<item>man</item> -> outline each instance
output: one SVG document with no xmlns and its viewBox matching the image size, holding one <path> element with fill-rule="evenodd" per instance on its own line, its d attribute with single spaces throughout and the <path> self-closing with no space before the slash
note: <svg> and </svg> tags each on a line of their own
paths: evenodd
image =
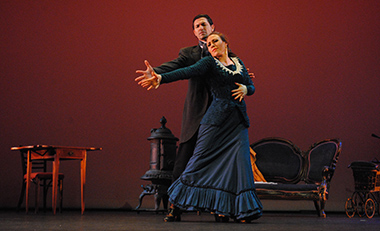
<svg viewBox="0 0 380 231">
<path fill-rule="evenodd" d="M 188 80 L 188 89 L 184 105 L 179 146 L 173 170 L 173 181 L 177 179 L 184 170 L 189 160 L 193 153 L 196 143 L 199 125 L 202 118 L 210 104 L 211 100 L 211 95 L 206 84 L 202 78 L 192 78 Z M 194 17 L 193 22 L 193 32 L 198 41 L 198 45 L 184 48 L 180 50 L 178 58 L 165 63 L 158 67 L 154 67 L 154 71 L 159 74 L 171 71 L 192 65 L 208 54 L 206 42 L 208 36 L 215 28 L 212 20 L 207 14 L 201 14 Z M 167 221 L 174 221 L 176 217 L 174 213 L 179 213 L 178 209 L 171 206 L 169 213 L 164 220 Z"/>
<path fill-rule="evenodd" d="M 188 80 L 188 89 L 184 106 L 179 148 L 173 172 L 173 180 L 177 179 L 184 170 L 189 159 L 192 155 L 197 137 L 197 132 L 200 122 L 208 107 L 211 100 L 211 96 L 207 86 L 202 78 L 193 78 Z M 193 20 L 193 30 L 194 34 L 198 39 L 198 45 L 184 48 L 180 50 L 178 59 L 173 60 L 165 63 L 158 67 L 154 67 L 154 71 L 158 74 L 164 73 L 195 64 L 200 59 L 208 54 L 207 47 L 205 43 L 209 34 L 214 31 L 214 26 L 211 18 L 207 15 L 199 14 Z M 202 55 L 202 48 L 204 48 L 207 52 L 203 51 Z"/>
</svg>

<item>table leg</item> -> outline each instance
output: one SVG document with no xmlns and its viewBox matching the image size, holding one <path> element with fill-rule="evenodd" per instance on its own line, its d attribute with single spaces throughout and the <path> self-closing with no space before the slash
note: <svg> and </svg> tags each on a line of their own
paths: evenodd
<svg viewBox="0 0 380 231">
<path fill-rule="evenodd" d="M 85 208 L 85 204 L 84 193 L 85 189 L 86 173 L 86 165 L 87 153 L 88 152 L 84 151 L 84 156 L 82 160 L 81 161 L 81 214 L 83 215 Z"/>
<path fill-rule="evenodd" d="M 60 161 L 57 153 L 55 157 L 54 156 L 53 167 L 52 185 L 52 205 L 53 213 L 56 214 L 57 200 L 58 182 L 58 176 Z"/>
<path fill-rule="evenodd" d="M 29 198 L 30 180 L 32 165 L 31 156 L 31 152 L 29 149 L 27 152 L 27 170 L 26 175 L 27 173 L 26 180 L 26 193 L 25 203 L 26 213 L 28 213 Z"/>
</svg>

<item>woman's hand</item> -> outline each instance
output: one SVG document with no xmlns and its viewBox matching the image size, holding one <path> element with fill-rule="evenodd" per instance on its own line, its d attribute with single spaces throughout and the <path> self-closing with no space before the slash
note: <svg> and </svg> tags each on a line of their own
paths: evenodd
<svg viewBox="0 0 380 231">
<path fill-rule="evenodd" d="M 153 69 L 152 67 L 146 59 L 144 62 L 147 67 L 147 68 L 145 71 L 141 70 L 137 70 L 136 73 L 141 74 L 143 74 L 142 75 L 136 78 L 135 81 L 138 81 L 138 84 L 145 88 L 147 88 L 147 90 L 151 90 L 152 88 L 157 89 L 159 86 L 161 80 L 161 76 L 156 74 Z"/>
<path fill-rule="evenodd" d="M 231 91 L 232 92 L 233 92 L 232 96 L 236 98 L 233 99 L 237 100 L 238 98 L 240 103 L 244 97 L 247 93 L 247 87 L 245 85 L 237 83 L 235 83 L 238 87 L 238 88 Z"/>
</svg>

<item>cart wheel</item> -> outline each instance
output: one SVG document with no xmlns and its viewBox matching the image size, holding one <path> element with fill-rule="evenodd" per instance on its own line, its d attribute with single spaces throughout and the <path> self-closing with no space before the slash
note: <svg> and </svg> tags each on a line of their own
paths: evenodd
<svg viewBox="0 0 380 231">
<path fill-rule="evenodd" d="M 378 203 L 380 200 L 380 198 L 378 192 L 372 193 L 372 191 L 369 195 L 369 198 L 373 200 L 374 204 L 374 208 L 375 210 L 374 212 L 375 216 L 377 212 L 380 216 L 380 204 Z"/>
<path fill-rule="evenodd" d="M 346 201 L 345 205 L 345 209 L 346 215 L 350 218 L 354 217 L 356 209 L 356 206 L 354 200 L 352 198 L 348 198 Z"/>
<path fill-rule="evenodd" d="M 376 209 L 375 202 L 372 200 L 374 199 L 368 198 L 365 203 L 365 213 L 368 218 L 372 218 L 374 216 Z"/>
<path fill-rule="evenodd" d="M 356 206 L 356 211 L 360 218 L 361 217 L 365 216 L 365 201 L 366 197 L 365 193 L 355 191 L 352 197 Z"/>
</svg>

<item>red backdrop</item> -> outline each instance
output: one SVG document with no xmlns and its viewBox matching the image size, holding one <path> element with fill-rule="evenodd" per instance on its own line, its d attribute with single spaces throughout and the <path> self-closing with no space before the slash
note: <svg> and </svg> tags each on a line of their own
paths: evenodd
<svg viewBox="0 0 380 231">
<path fill-rule="evenodd" d="M 88 208 L 134 208 L 138 203 L 138 197 L 142 190 L 139 185 L 149 183 L 139 179 L 149 169 L 150 129 L 160 127 L 159 120 L 164 115 L 168 121 L 167 125 L 178 138 L 187 82 L 183 81 L 162 87 L 156 91 L 145 91 L 134 82 L 135 70 L 144 68 L 143 60 L 147 59 L 155 66 L 176 57 L 181 47 L 195 45 L 197 41 L 192 32 L 191 23 L 193 17 L 200 13 L 208 13 L 213 19 L 217 30 L 229 35 L 233 50 L 255 74 L 256 94 L 246 99 L 252 125 L 249 132 L 251 142 L 270 136 L 284 137 L 291 140 L 304 150 L 317 141 L 328 138 L 341 138 L 343 149 L 332 184 L 326 210 L 344 211 L 344 202 L 351 194 L 354 188 L 351 170 L 346 167 L 354 160 L 370 160 L 375 157 L 379 158 L 380 140 L 371 137 L 372 132 L 380 135 L 379 109 L 380 95 L 380 2 L 375 0 L 363 1 L 306 1 L 300 0 L 278 1 L 113 1 L 0 1 L 0 95 L 0 149 L 3 160 L 0 165 L 1 183 L 0 208 L 12 208 L 16 206 L 21 184 L 20 154 L 10 151 L 11 146 L 37 144 L 103 147 L 102 151 L 89 153 L 85 202 Z M 66 174 L 64 207 L 80 207 L 79 163 L 64 162 L 61 169 Z M 267 209 L 289 209 L 285 204 L 263 201 Z M 311 202 L 294 203 L 293 209 L 314 209 Z M 144 199 L 145 207 L 152 206 L 152 199 Z"/>
</svg>

